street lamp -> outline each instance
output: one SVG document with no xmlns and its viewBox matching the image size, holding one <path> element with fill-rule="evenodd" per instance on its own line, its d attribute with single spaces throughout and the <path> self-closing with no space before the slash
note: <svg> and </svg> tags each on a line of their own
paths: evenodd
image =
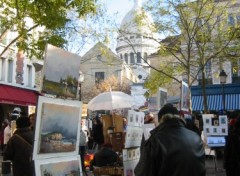
<svg viewBox="0 0 240 176">
<path fill-rule="evenodd" d="M 220 79 L 220 84 L 222 84 L 222 96 L 223 110 L 223 114 L 225 110 L 225 101 L 224 86 L 225 82 L 226 84 L 227 75 L 225 71 L 223 70 L 222 70 L 219 75 Z"/>
<path fill-rule="evenodd" d="M 80 102 L 82 98 L 81 91 L 81 85 L 84 81 L 84 73 L 83 75 L 82 71 L 79 71 L 78 85 L 79 89 L 79 98 Z"/>
</svg>

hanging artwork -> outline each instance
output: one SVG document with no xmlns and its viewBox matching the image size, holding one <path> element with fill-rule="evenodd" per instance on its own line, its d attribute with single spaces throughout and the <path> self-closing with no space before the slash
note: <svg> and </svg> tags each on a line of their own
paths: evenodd
<svg viewBox="0 0 240 176">
<path fill-rule="evenodd" d="M 68 176 L 66 175 L 77 176 L 82 175 L 81 164 L 79 155 L 74 156 L 62 157 L 57 158 L 53 158 L 41 160 L 36 160 L 35 163 L 35 170 L 36 176 L 61 175 Z"/>
<path fill-rule="evenodd" d="M 56 99 L 44 97 L 39 97 L 38 105 L 37 110 L 37 116 L 35 137 L 34 148 L 34 159 L 45 158 L 70 155 L 78 154 L 79 132 L 80 127 L 81 113 L 81 102 L 77 101 L 70 100 Z"/>
</svg>

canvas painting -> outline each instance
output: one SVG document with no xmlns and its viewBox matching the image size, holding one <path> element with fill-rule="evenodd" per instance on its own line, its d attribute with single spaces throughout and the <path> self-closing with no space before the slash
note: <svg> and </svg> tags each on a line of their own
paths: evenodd
<svg viewBox="0 0 240 176">
<path fill-rule="evenodd" d="M 212 114 L 204 114 L 202 115 L 203 117 L 203 123 L 204 127 L 207 126 L 212 126 L 212 118 L 215 116 Z"/>
<path fill-rule="evenodd" d="M 162 88 L 159 88 L 159 93 L 158 91 L 159 97 L 159 101 L 158 99 L 159 103 L 158 102 L 159 105 L 159 109 L 161 109 L 167 102 L 167 90 Z"/>
<path fill-rule="evenodd" d="M 43 73 L 43 77 L 41 89 L 42 93 L 46 95 L 50 95 L 56 98 L 65 98 L 76 99 L 78 96 L 78 88 L 79 70 L 81 57 L 75 54 L 73 54 L 62 49 L 48 44 L 46 48 L 46 55 L 44 60 Z"/>
<path fill-rule="evenodd" d="M 134 126 L 135 120 L 134 122 L 135 118 L 134 120 L 135 113 L 136 112 L 132 110 L 128 110 L 128 117 L 127 122 L 128 126 Z"/>
<path fill-rule="evenodd" d="M 66 175 L 77 176 L 82 175 L 81 164 L 79 155 L 75 156 L 63 157 L 56 158 L 53 158 L 41 160 L 35 160 L 35 168 L 36 176 L 44 176 L 61 175 L 68 176 Z"/>
<path fill-rule="evenodd" d="M 228 121 L 227 116 L 223 115 L 225 116 L 219 116 L 219 124 L 222 126 L 228 126 Z"/>
<path fill-rule="evenodd" d="M 228 134 L 228 128 L 227 127 L 223 127 L 221 126 L 220 128 L 219 135 L 227 136 Z"/>
<path fill-rule="evenodd" d="M 44 97 L 39 97 L 38 107 L 37 112 L 37 117 L 35 138 L 34 149 L 34 158 L 46 158 L 56 156 L 64 156 L 78 153 L 78 149 L 81 114 L 81 102 L 77 101 L 69 100 L 56 99 Z"/>
</svg>

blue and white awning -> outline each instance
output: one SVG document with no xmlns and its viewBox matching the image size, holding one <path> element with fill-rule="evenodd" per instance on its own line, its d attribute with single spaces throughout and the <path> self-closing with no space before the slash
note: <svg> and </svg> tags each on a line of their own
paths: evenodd
<svg viewBox="0 0 240 176">
<path fill-rule="evenodd" d="M 240 94 L 225 94 L 225 109 L 228 110 L 235 110 L 240 109 Z M 223 109 L 223 96 L 221 95 L 207 95 L 207 101 L 208 109 L 210 110 L 214 110 L 218 111 Z M 203 96 L 192 96 L 192 110 L 195 111 L 201 111 L 204 109 L 203 104 Z"/>
</svg>

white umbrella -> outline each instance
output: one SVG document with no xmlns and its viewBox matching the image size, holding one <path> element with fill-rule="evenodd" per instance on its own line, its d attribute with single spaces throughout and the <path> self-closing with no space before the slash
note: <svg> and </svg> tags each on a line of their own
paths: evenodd
<svg viewBox="0 0 240 176">
<path fill-rule="evenodd" d="M 109 91 L 111 92 L 106 92 L 102 93 L 95 97 L 89 102 L 87 107 L 88 109 L 93 111 L 98 110 L 109 110 L 125 108 L 130 108 L 135 105 L 135 102 L 133 97 L 125 93 L 118 91 Z"/>
</svg>

